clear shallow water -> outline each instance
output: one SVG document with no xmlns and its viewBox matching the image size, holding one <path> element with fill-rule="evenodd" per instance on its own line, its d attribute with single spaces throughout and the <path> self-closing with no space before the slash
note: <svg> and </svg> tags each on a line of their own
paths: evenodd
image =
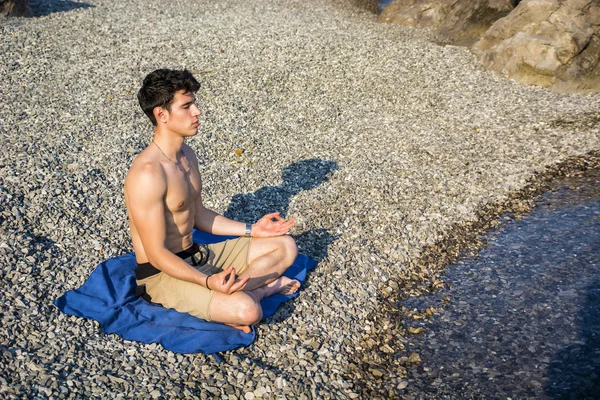
<svg viewBox="0 0 600 400">
<path fill-rule="evenodd" d="M 382 10 L 390 3 L 394 0 L 380 0 L 379 3 L 379 9 Z"/>
<path fill-rule="evenodd" d="M 424 362 L 410 371 L 407 395 L 419 398 L 531 398 L 600 399 L 600 171 L 590 171 L 585 177 L 564 179 L 556 182 L 555 191 L 542 196 L 533 212 L 519 220 L 510 220 L 487 236 L 488 244 L 477 257 L 467 258 L 449 267 L 445 279 L 450 285 L 432 296 L 409 298 L 403 304 L 409 309 L 422 311 L 432 306 L 438 310 L 428 320 L 415 320 L 407 316 L 404 324 L 408 327 L 424 327 L 424 334 L 411 336 L 407 349 L 418 353 Z"/>
</svg>

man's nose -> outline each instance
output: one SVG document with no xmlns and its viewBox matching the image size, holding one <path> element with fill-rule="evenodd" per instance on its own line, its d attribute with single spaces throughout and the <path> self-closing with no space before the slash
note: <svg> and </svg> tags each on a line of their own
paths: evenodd
<svg viewBox="0 0 600 400">
<path fill-rule="evenodd" d="M 199 108 L 197 107 L 199 106 L 194 105 L 193 108 L 193 112 L 194 116 L 197 116 L 201 114 L 201 112 Z"/>
</svg>

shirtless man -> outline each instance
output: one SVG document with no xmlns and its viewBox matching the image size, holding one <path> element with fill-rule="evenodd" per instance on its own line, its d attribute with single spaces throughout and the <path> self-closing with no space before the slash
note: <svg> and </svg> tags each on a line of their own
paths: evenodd
<svg viewBox="0 0 600 400">
<path fill-rule="evenodd" d="M 135 158 L 125 180 L 125 194 L 132 240 L 137 262 L 136 275 L 138 289 L 143 288 L 153 302 L 211 321 L 221 322 L 249 332 L 250 326 L 262 319 L 261 299 L 274 293 L 291 294 L 298 290 L 300 283 L 281 275 L 296 259 L 297 249 L 294 239 L 286 234 L 294 224 L 294 219 L 286 221 L 277 213 L 266 215 L 252 225 L 228 219 L 204 207 L 201 194 L 202 183 L 196 156 L 192 149 L 184 143 L 185 138 L 196 135 L 200 112 L 195 102 L 195 94 L 200 85 L 189 72 L 160 69 L 150 73 L 145 79 L 138 95 L 139 104 L 155 126 L 153 141 Z M 206 246 L 193 243 L 192 228 L 219 235 L 235 235 L 241 238 Z"/>
</svg>

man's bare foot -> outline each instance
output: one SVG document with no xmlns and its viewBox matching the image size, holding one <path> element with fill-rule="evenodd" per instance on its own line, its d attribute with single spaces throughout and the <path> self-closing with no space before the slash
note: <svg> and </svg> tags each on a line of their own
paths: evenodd
<svg viewBox="0 0 600 400">
<path fill-rule="evenodd" d="M 251 327 L 247 325 L 243 325 L 225 324 L 239 330 L 243 331 L 245 333 L 251 333 Z"/>
<path fill-rule="evenodd" d="M 282 276 L 267 285 L 272 291 L 271 294 L 277 293 L 285 295 L 290 295 L 294 293 L 299 289 L 301 284 L 298 280 L 292 279 Z"/>
<path fill-rule="evenodd" d="M 285 295 L 289 295 L 293 294 L 298 291 L 301 285 L 299 281 L 294 279 L 289 278 L 284 276 L 281 276 L 274 281 L 268 284 L 253 290 L 246 292 L 250 295 L 258 302 L 265 297 L 267 297 L 273 294 L 278 293 Z"/>
</svg>

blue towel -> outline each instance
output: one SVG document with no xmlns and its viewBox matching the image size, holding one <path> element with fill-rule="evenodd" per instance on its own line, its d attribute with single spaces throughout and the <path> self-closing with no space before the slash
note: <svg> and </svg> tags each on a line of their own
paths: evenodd
<svg viewBox="0 0 600 400">
<path fill-rule="evenodd" d="M 251 344 L 256 336 L 254 329 L 248 334 L 220 323 L 208 322 L 190 315 L 149 303 L 135 296 L 135 274 L 136 262 L 134 254 L 127 254 L 101 262 L 79 289 L 68 291 L 53 303 L 64 313 L 98 321 L 103 332 L 116 334 L 124 339 L 146 343 L 160 343 L 165 349 L 184 354 L 201 352 L 208 354 L 230 350 Z M 307 271 L 315 267 L 316 262 L 305 255 L 299 255 L 284 275 L 304 283 Z M 298 296 L 299 291 L 289 296 L 275 294 L 261 300 L 264 318 L 273 315 L 281 303 Z M 213 243 L 231 238 L 194 231 L 194 241 L 198 243 Z"/>
</svg>

